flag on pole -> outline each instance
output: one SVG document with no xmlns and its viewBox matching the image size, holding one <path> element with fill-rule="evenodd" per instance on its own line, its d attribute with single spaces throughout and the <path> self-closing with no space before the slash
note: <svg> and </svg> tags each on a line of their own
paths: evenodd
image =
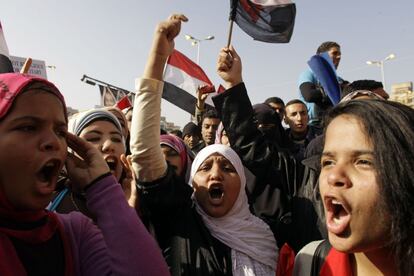
<svg viewBox="0 0 414 276">
<path fill-rule="evenodd" d="M 255 40 L 273 43 L 285 43 L 289 42 L 293 32 L 296 13 L 296 5 L 290 0 L 230 0 L 231 6 L 230 19 L 235 21 L 244 32 L 245 32 Z"/>
<path fill-rule="evenodd" d="M 9 57 L 9 52 L 6 41 L 4 35 L 2 26 L 0 21 L 0 73 L 7 73 L 14 72 L 12 64 Z"/>
<path fill-rule="evenodd" d="M 212 86 L 213 85 L 201 67 L 192 61 L 187 57 L 175 49 L 168 59 L 166 67 L 164 71 L 164 83 L 163 98 L 168 101 L 191 114 L 194 115 L 196 100 L 197 102 L 196 93 L 199 86 L 204 85 Z M 209 95 L 206 101 L 207 108 L 212 108 L 213 104 L 211 98 L 213 93 Z"/>
<path fill-rule="evenodd" d="M 330 57 L 326 51 L 325 53 L 319 54 L 312 56 L 308 63 L 309 66 L 322 86 L 324 90 L 327 94 L 331 101 L 334 105 L 338 104 L 340 100 L 340 91 L 341 91 L 338 79 L 334 65 Z"/>
<path fill-rule="evenodd" d="M 116 103 L 116 107 L 120 109 L 121 110 L 131 107 L 132 107 L 132 105 L 129 99 L 129 96 L 127 95 L 122 98 Z"/>
<path fill-rule="evenodd" d="M 112 89 L 107 86 L 99 85 L 99 90 L 101 94 L 101 106 L 114 106 L 116 103 L 116 95 Z"/>
</svg>

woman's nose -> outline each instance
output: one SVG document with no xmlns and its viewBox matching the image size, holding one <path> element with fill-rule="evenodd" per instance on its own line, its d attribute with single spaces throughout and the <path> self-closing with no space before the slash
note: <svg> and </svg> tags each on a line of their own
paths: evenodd
<svg viewBox="0 0 414 276">
<path fill-rule="evenodd" d="M 210 171 L 210 177 L 211 179 L 220 180 L 223 178 L 223 173 L 219 165 L 217 164 L 213 164 L 213 165 Z"/>
<path fill-rule="evenodd" d="M 61 147 L 61 143 L 58 136 L 55 132 L 56 131 L 48 131 L 44 136 L 40 146 L 42 151 L 56 151 L 60 149 Z"/>
<path fill-rule="evenodd" d="M 338 165 L 338 164 L 328 170 L 327 175 L 327 182 L 329 185 L 338 187 L 349 186 L 350 184 L 351 183 L 344 165 Z"/>
<path fill-rule="evenodd" d="M 101 152 L 102 151 L 104 153 L 113 152 L 114 150 L 114 146 L 113 142 L 109 139 L 108 139 L 106 140 L 105 140 L 102 146 Z"/>
</svg>

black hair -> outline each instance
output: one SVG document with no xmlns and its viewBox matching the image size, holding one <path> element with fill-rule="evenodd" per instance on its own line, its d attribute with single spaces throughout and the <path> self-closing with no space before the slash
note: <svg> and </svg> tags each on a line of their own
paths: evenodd
<svg viewBox="0 0 414 276">
<path fill-rule="evenodd" d="M 327 42 L 323 42 L 317 49 L 316 53 L 319 54 L 328 51 L 332 48 L 335 47 L 340 48 L 340 46 L 337 42 L 329 41 L 325 41 Z"/>
<path fill-rule="evenodd" d="M 383 88 L 383 86 L 382 82 L 379 82 L 374 80 L 370 80 L 364 79 L 366 80 L 357 80 L 352 82 L 352 83 L 345 85 L 342 91 L 341 92 L 341 98 L 342 98 L 351 93 L 358 90 L 367 90 L 372 92 L 377 89 L 382 88 Z"/>
<path fill-rule="evenodd" d="M 173 130 L 169 132 L 171 135 L 174 135 L 180 138 L 181 138 L 183 134 L 182 131 L 177 129 L 178 130 Z"/>
<path fill-rule="evenodd" d="M 285 107 L 288 107 L 290 105 L 297 104 L 301 104 L 305 106 L 306 108 L 306 104 L 302 101 L 298 99 L 292 99 L 294 100 L 289 100 L 291 101 L 287 102 Z"/>
<path fill-rule="evenodd" d="M 210 109 L 208 110 L 203 114 L 201 122 L 202 124 L 203 122 L 206 118 L 213 119 L 220 119 L 220 117 L 218 115 L 217 111 L 214 109 Z"/>
<path fill-rule="evenodd" d="M 267 104 L 273 103 L 277 104 L 281 104 L 281 105 L 285 106 L 285 104 L 283 100 L 281 98 L 277 97 L 271 97 L 267 99 L 266 99 L 264 103 Z"/>
<path fill-rule="evenodd" d="M 380 190 L 381 201 L 390 217 L 390 238 L 389 245 L 392 250 L 400 275 L 414 275 L 414 162 L 414 110 L 409 107 L 396 102 L 376 100 L 354 100 L 340 104 L 331 110 L 327 116 L 327 126 L 335 118 L 341 115 L 348 115 L 356 117 L 361 124 L 363 130 L 374 147 L 374 163 L 376 167 L 377 180 Z"/>
</svg>

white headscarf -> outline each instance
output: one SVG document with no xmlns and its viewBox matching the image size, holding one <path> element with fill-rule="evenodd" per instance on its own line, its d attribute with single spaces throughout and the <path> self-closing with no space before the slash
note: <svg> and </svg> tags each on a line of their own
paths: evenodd
<svg viewBox="0 0 414 276">
<path fill-rule="evenodd" d="M 276 242 L 269 226 L 257 217 L 250 213 L 247 196 L 245 191 L 246 181 L 244 170 L 240 158 L 230 147 L 219 144 L 214 144 L 206 147 L 197 154 L 192 165 L 189 184 L 192 185 L 193 178 L 201 164 L 212 154 L 217 153 L 225 157 L 232 164 L 240 178 L 241 185 L 239 194 L 232 208 L 225 216 L 218 218 L 212 217 L 206 214 L 196 200 L 195 196 L 192 197 L 195 203 L 197 212 L 200 214 L 206 226 L 212 235 L 232 249 L 232 255 L 233 275 L 274 275 L 276 268 L 278 253 Z"/>
</svg>

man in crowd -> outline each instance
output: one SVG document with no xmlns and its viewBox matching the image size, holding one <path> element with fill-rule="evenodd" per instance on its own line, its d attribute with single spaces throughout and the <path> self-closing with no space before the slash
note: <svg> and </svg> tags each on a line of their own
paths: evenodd
<svg viewBox="0 0 414 276">
<path fill-rule="evenodd" d="M 295 99 L 288 102 L 285 107 L 285 111 L 284 122 L 290 127 L 285 131 L 292 143 L 290 149 L 293 154 L 297 160 L 302 161 L 306 147 L 313 138 L 320 134 L 320 131 L 314 127 L 308 124 L 309 120 L 308 113 L 306 105 L 300 99 Z"/>
<path fill-rule="evenodd" d="M 215 143 L 215 138 L 217 129 L 220 122 L 220 120 L 216 111 L 214 110 L 207 110 L 203 115 L 201 123 L 201 129 L 202 139 L 205 145 L 205 146 L 210 145 Z"/>
<path fill-rule="evenodd" d="M 204 146 L 204 144 L 201 139 L 201 134 L 200 127 L 194 123 L 190 122 L 184 126 L 182 133 L 182 138 L 186 144 L 195 154 L 199 152 Z"/>
<path fill-rule="evenodd" d="M 283 100 L 281 98 L 277 97 L 271 97 L 265 100 L 265 104 L 267 104 L 278 113 L 281 121 L 283 120 L 285 108 L 285 104 Z"/>
<path fill-rule="evenodd" d="M 299 82 L 300 98 L 305 101 L 306 105 L 308 109 L 309 119 L 309 124 L 317 127 L 322 128 L 322 120 L 326 110 L 332 106 L 332 103 L 327 95 L 323 89 L 319 81 L 314 74 L 310 68 L 309 68 L 301 74 L 299 78 Z M 338 68 L 341 57 L 341 51 L 340 46 L 337 42 L 328 41 L 321 44 L 318 48 L 316 53 L 319 54 L 327 52 L 333 63 L 336 70 Z M 338 78 L 339 83 L 343 82 L 342 78 Z"/>
</svg>

